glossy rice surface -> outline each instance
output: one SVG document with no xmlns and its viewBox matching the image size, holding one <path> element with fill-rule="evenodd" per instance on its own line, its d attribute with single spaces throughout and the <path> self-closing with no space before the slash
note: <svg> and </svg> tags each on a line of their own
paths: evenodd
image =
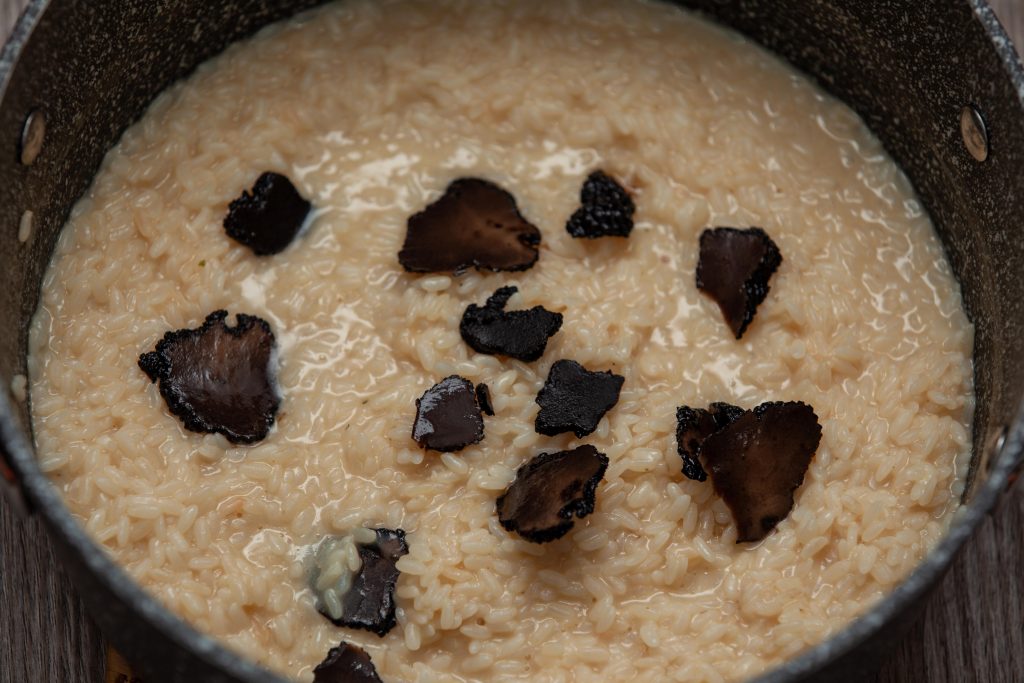
<svg viewBox="0 0 1024 683">
<path fill-rule="evenodd" d="M 32 327 L 29 388 L 39 458 L 86 529 L 135 579 L 183 619 L 268 667 L 301 681 L 343 639 L 366 648 L 384 681 L 739 681 L 770 668 L 833 634 L 891 590 L 941 538 L 957 505 L 968 461 L 972 388 L 972 330 L 934 229 L 906 179 L 856 115 L 775 58 L 739 37 L 666 5 L 626 0 L 472 1 L 349 0 L 302 15 L 234 46 L 161 95 L 112 151 L 61 235 Z M 748 408 L 769 400 L 800 400 L 815 407 L 824 435 L 788 518 L 760 544 L 738 544 L 731 514 L 709 484 L 684 479 L 674 437 L 676 406 L 726 401 Z M 277 334 L 282 402 L 274 431 L 257 446 L 233 446 L 221 437 L 186 432 L 135 362 L 169 330 L 196 326 L 218 308 L 263 317 Z M 483 177 L 508 189 L 543 235 L 539 263 L 522 273 L 406 274 L 396 261 L 408 217 L 439 197 L 450 180 Z M 317 613 L 307 583 L 311 548 L 327 535 L 343 536 L 364 525 L 406 529 L 410 552 L 398 562 L 398 626 L 385 637 L 334 627 Z M 534 546 L 499 526 L 494 502 L 531 456 L 591 443 L 611 459 L 594 511 L 560 541 Z M 695 289 L 699 232 L 710 226 L 763 227 L 784 254 L 766 299 L 741 342 L 732 337 L 715 303 Z M 227 237 L 221 224 L 229 203 L 267 170 L 287 174 L 317 210 L 306 232 L 280 255 L 259 258 Z M 564 358 L 626 377 L 620 400 L 589 438 L 544 437 L 534 432 L 535 398 L 553 361 Z M 508 283 L 520 287 L 509 308 L 547 307 L 565 316 L 541 360 L 528 363 L 473 353 L 457 332 L 462 311 Z M 496 415 L 485 419 L 484 441 L 452 455 L 421 451 L 410 438 L 416 397 L 451 373 L 489 384 Z M 586 175 L 601 168 L 628 186 L 638 207 L 629 239 L 577 240 L 564 231 Z"/>
</svg>

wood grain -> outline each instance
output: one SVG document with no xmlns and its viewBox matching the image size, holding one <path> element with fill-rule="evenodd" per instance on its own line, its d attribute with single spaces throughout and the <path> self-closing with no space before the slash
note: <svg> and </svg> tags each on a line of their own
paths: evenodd
<svg viewBox="0 0 1024 683">
<path fill-rule="evenodd" d="M 925 614 L 884 665 L 874 683 L 1019 683 L 1024 681 L 1024 486 L 1017 486 L 1018 490 L 982 527 L 966 547 L 928 605 Z M 0 681 L 35 683 L 97 683 L 103 680 L 105 653 L 102 637 L 82 609 L 80 602 L 54 559 L 51 545 L 37 520 L 22 521 L 0 500 L 0 665 Z M 1016 44 L 1024 44 L 1024 3 L 1020 0 L 990 0 Z M 26 0 L 0 0 L 0 36 L 7 36 Z"/>
</svg>

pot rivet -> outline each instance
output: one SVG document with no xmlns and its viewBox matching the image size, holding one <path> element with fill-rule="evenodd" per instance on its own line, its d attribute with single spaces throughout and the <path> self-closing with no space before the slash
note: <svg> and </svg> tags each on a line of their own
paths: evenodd
<svg viewBox="0 0 1024 683">
<path fill-rule="evenodd" d="M 988 437 L 985 454 L 986 464 L 986 470 L 991 469 L 1002 450 L 1006 440 L 1008 432 L 1007 426 L 1002 426 Z"/>
<path fill-rule="evenodd" d="M 984 162 L 989 156 L 989 143 L 986 125 L 979 111 L 972 105 L 963 106 L 960 118 L 960 128 L 963 141 L 969 153 L 979 162 Z"/>
<path fill-rule="evenodd" d="M 27 399 L 27 377 L 22 374 L 16 374 L 12 379 L 10 385 L 10 393 L 15 400 L 20 403 L 25 403 Z"/>
<path fill-rule="evenodd" d="M 37 109 L 30 112 L 27 117 L 23 126 L 20 144 L 20 160 L 23 165 L 29 166 L 33 164 L 41 152 L 45 138 L 46 130 L 46 117 L 42 110 Z"/>
<path fill-rule="evenodd" d="M 25 243 L 31 238 L 34 220 L 34 213 L 30 210 L 26 210 L 22 215 L 19 225 L 18 236 L 19 242 Z"/>
</svg>

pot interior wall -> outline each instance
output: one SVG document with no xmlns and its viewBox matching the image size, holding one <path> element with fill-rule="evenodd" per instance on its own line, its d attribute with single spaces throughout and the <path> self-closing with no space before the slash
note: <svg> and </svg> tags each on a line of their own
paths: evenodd
<svg viewBox="0 0 1024 683">
<path fill-rule="evenodd" d="M 1000 53 L 1010 47 L 994 45 L 986 31 L 986 13 L 966 0 L 921 3 L 915 0 L 868 3 L 826 2 L 822 0 L 693 0 L 687 3 L 740 30 L 793 62 L 858 111 L 909 175 L 939 229 L 977 331 L 975 352 L 977 395 L 971 494 L 985 478 L 989 443 L 1015 418 L 1024 382 L 1023 363 L 1024 244 L 1015 234 L 1024 208 L 1024 116 L 1016 88 L 1018 77 L 1007 72 Z M 161 90 L 231 43 L 266 24 L 319 3 L 315 0 L 244 0 L 232 3 L 207 3 L 200 0 L 115 0 L 99 3 L 82 0 L 52 0 L 19 56 L 8 50 L 4 57 L 18 60 L 0 111 L 0 221 L 5 230 L 0 257 L 0 326 L 9 332 L 0 336 L 0 381 L 7 383 L 16 373 L 24 373 L 28 322 L 36 306 L 42 276 L 70 208 L 88 186 L 104 154 Z M 966 104 L 975 104 L 985 116 L 992 146 L 988 160 L 979 164 L 967 152 L 960 138 L 959 113 Z M 44 113 L 47 132 L 40 156 L 31 166 L 18 162 L 23 121 L 32 110 Z M 12 447 L 16 467 L 28 480 L 42 480 L 23 442 Z M 16 238 L 23 211 L 34 212 L 33 237 L 23 244 Z M 25 406 L 11 402 L 24 427 L 30 424 Z M 0 418 L 8 398 L 0 394 Z M 39 12 L 45 3 L 39 1 L 29 12 Z M 154 636 L 143 628 L 138 638 Z"/>
</svg>

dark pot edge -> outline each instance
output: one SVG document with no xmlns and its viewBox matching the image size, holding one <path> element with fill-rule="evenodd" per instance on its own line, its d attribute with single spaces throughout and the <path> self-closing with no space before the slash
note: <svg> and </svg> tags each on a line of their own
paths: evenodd
<svg viewBox="0 0 1024 683">
<path fill-rule="evenodd" d="M 787 683 L 813 673 L 828 663 L 848 654 L 873 637 L 898 614 L 913 607 L 938 583 L 948 570 L 957 554 L 1007 491 L 1013 475 L 1024 466 L 1024 395 L 1017 398 L 1017 415 L 997 453 L 991 454 L 986 482 L 975 494 L 973 499 L 958 510 L 947 533 L 918 566 L 890 593 L 838 633 L 748 683 Z M 967 0 L 976 20 L 980 22 L 1002 63 L 1004 75 L 1011 81 L 1017 94 L 1017 101 L 1024 116 L 1024 67 L 1012 41 L 986 0 Z"/>
<path fill-rule="evenodd" d="M 6 391 L 0 391 L 0 456 L 6 455 L 27 497 L 50 531 L 58 534 L 62 545 L 79 555 L 87 567 L 119 598 L 132 606 L 169 639 L 219 668 L 256 683 L 286 683 L 283 679 L 221 645 L 180 619 L 142 588 L 92 540 L 68 510 L 59 492 L 41 470 Z M 999 452 L 992 455 L 988 477 L 973 499 L 958 511 L 946 535 L 909 576 L 884 598 L 837 634 L 748 683 L 784 683 L 812 673 L 870 639 L 894 616 L 912 606 L 945 574 L 958 551 L 995 506 L 1009 484 L 1011 476 L 1024 465 L 1024 395 L 1018 401 L 1018 413 Z M 1024 117 L 1024 68 L 1011 40 L 985 0 L 967 0 L 1002 61 L 1005 75 L 1013 82 Z M 49 4 L 49 0 L 31 0 L 0 54 L 0 99 L 1 103 L 22 49 Z"/>
<path fill-rule="evenodd" d="M 0 459 L 6 458 L 33 513 L 42 518 L 50 534 L 57 534 L 57 553 L 70 552 L 77 554 L 95 577 L 123 602 L 130 605 L 170 641 L 223 671 L 227 671 L 253 683 L 288 683 L 284 679 L 230 650 L 211 637 L 203 634 L 167 609 L 139 585 L 99 546 L 90 539 L 82 526 L 74 519 L 59 493 L 39 467 L 27 435 L 29 431 L 22 426 L 7 391 L 0 389 Z M 23 48 L 49 5 L 49 0 L 30 0 L 0 53 L 0 104 L 4 100 L 11 77 Z M 105 637 L 116 645 L 118 634 L 104 633 Z"/>
</svg>

